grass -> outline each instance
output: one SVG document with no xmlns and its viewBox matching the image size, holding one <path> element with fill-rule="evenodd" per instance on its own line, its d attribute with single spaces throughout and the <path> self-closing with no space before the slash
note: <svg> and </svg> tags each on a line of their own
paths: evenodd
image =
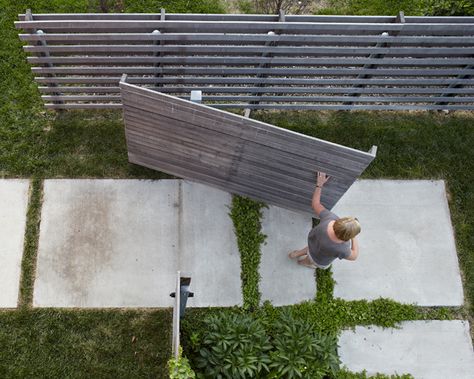
<svg viewBox="0 0 474 379">
<path fill-rule="evenodd" d="M 387 0 L 383 1 L 377 0 L 328 0 L 321 5 L 317 13 L 328 14 L 353 15 L 397 15 L 399 11 L 403 11 L 406 16 L 423 16 L 427 15 L 436 16 L 470 16 L 474 15 L 474 4 L 469 0 Z"/>
<path fill-rule="evenodd" d="M 6 134 L 11 149 L 5 149 L 2 153 L 0 170 L 4 177 L 19 177 L 60 178 L 64 177 L 85 178 L 147 178 L 152 179 L 167 178 L 171 176 L 128 163 L 123 124 L 120 113 L 114 112 L 93 112 L 77 111 L 75 112 L 64 112 L 53 115 L 48 114 L 44 116 L 42 125 L 36 126 L 31 126 L 31 134 L 24 137 L 18 136 L 16 130 Z"/>
<path fill-rule="evenodd" d="M 327 8 L 323 8 L 320 12 L 327 14 L 354 15 L 397 15 L 399 11 L 404 11 L 405 15 L 414 16 L 414 15 L 423 16 L 428 10 L 428 5 L 427 0 L 388 0 L 384 1 L 376 0 L 327 0 Z"/>
<path fill-rule="evenodd" d="M 32 303 L 34 282 L 39 234 L 40 216 L 42 200 L 42 181 L 38 179 L 33 179 L 31 183 L 29 204 L 27 214 L 27 221 L 25 235 L 25 239 L 22 262 L 18 306 L 21 308 L 26 308 L 31 307 Z"/>
<path fill-rule="evenodd" d="M 5 378 L 150 378 L 166 378 L 166 364 L 170 354 L 170 325 L 172 316 L 170 311 L 129 311 L 89 310 L 31 309 L 25 310 L 0 312 L 0 377 Z"/>
</svg>

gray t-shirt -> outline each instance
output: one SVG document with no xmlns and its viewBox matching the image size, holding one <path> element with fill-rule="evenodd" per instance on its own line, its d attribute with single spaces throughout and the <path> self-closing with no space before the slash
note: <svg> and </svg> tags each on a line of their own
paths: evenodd
<svg viewBox="0 0 474 379">
<path fill-rule="evenodd" d="M 332 263 L 337 258 L 344 259 L 350 256 L 351 252 L 351 246 L 350 241 L 339 243 L 332 241 L 329 237 L 327 232 L 328 224 L 333 220 L 337 220 L 339 217 L 333 213 L 325 209 L 320 214 L 320 223 L 314 228 L 310 232 L 308 236 L 308 245 L 311 258 L 318 264 L 322 266 L 326 266 Z"/>
</svg>

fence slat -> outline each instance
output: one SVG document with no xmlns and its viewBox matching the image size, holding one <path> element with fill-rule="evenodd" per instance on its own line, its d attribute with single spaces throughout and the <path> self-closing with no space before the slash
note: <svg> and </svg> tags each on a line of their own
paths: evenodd
<svg viewBox="0 0 474 379">
<path fill-rule="evenodd" d="M 347 76 L 365 74 L 377 76 L 438 76 L 461 75 L 471 75 L 473 70 L 467 69 L 372 69 L 354 68 L 316 69 L 310 68 L 304 69 L 282 68 L 210 68 L 166 67 L 162 68 L 148 67 L 91 67 L 87 68 L 83 67 L 32 67 L 32 73 L 39 74 L 98 75 L 117 74 L 121 74 L 125 73 L 129 74 L 154 75 L 158 74 L 169 75 L 255 75 L 259 74 L 287 76 L 291 75 L 300 76 L 324 75 L 328 76 Z M 266 78 L 257 78 L 263 80 Z"/>
<path fill-rule="evenodd" d="M 374 87 L 367 88 L 349 87 L 334 88 L 328 87 L 266 87 L 266 93 L 301 94 L 299 93 L 312 94 L 344 94 L 348 93 L 373 94 L 445 94 L 446 88 L 437 88 L 433 87 L 427 88 L 416 88 L 412 87 L 406 88 L 396 88 Z M 256 93 L 261 92 L 261 87 L 160 87 L 159 91 L 165 93 L 183 93 L 188 95 L 193 90 L 202 90 L 205 94 L 216 93 Z M 119 86 L 99 87 L 71 86 L 56 87 L 54 88 L 39 86 L 38 88 L 41 93 L 61 92 L 62 93 L 120 93 Z M 474 95 L 474 88 L 450 88 L 449 92 L 455 94 L 469 94 Z M 156 87 L 145 87 L 152 89 Z"/>
<path fill-rule="evenodd" d="M 321 45 L 326 44 L 371 44 L 381 42 L 387 42 L 391 44 L 409 44 L 423 45 L 427 44 L 436 46 L 441 45 L 455 45 L 470 46 L 474 45 L 473 37 L 461 36 L 452 37 L 440 36 L 435 37 L 422 35 L 418 36 L 390 36 L 383 38 L 376 35 L 370 36 L 348 35 L 317 35 L 319 36 L 298 34 L 299 35 L 292 35 L 244 34 L 202 33 L 198 34 L 172 33 L 157 35 L 149 33 L 45 33 L 43 38 L 47 41 L 64 42 L 81 42 L 85 41 L 94 42 L 114 42 L 131 41 L 135 42 L 148 41 L 173 41 L 182 43 L 185 42 L 216 42 L 220 43 L 229 42 L 239 43 L 246 42 L 262 42 L 273 41 L 280 43 Z M 20 39 L 24 41 L 34 41 L 39 38 L 33 34 L 19 34 Z"/>
<path fill-rule="evenodd" d="M 154 13 L 59 13 L 47 14 L 39 13 L 34 15 L 36 20 L 85 20 L 96 19 L 100 20 L 105 19 L 159 20 L 161 15 Z M 390 23 L 395 22 L 397 16 L 350 16 L 328 15 L 288 15 L 285 22 L 352 22 L 375 23 Z M 220 21 L 232 20 L 251 21 L 278 21 L 278 15 L 261 15 L 233 14 L 206 14 L 176 13 L 174 14 L 169 14 L 168 18 L 175 20 L 197 20 Z M 445 16 L 441 17 L 425 16 L 406 16 L 406 22 L 417 23 L 473 23 L 474 17 Z M 19 14 L 19 20 L 25 20 L 25 14 Z"/>
<path fill-rule="evenodd" d="M 395 47 L 386 48 L 384 47 L 361 47 L 357 48 L 349 47 L 328 47 L 324 46 L 316 47 L 286 47 L 268 46 L 256 46 L 218 45 L 214 46 L 208 45 L 168 45 L 164 46 L 150 45 L 59 45 L 37 46 L 23 46 L 26 52 L 72 53 L 88 54 L 89 53 L 137 53 L 141 52 L 152 53 L 198 53 L 203 55 L 208 54 L 271 54 L 300 55 L 307 56 L 318 55 L 323 56 L 327 55 L 344 56 L 361 56 L 369 54 L 381 54 L 393 56 L 442 56 L 446 55 L 457 56 L 468 56 L 474 54 L 474 48 L 436 47 L 431 48 Z"/>
<path fill-rule="evenodd" d="M 137 77 L 129 76 L 127 81 L 133 84 L 148 84 L 161 83 L 179 86 L 181 85 L 202 84 L 210 85 L 221 84 L 233 85 L 252 84 L 259 83 L 261 79 L 254 78 L 230 77 L 207 77 L 203 78 L 189 77 L 165 77 L 161 78 L 147 77 Z M 391 86 L 446 86 L 451 84 L 470 85 L 474 85 L 474 79 L 466 79 L 452 78 L 444 79 L 432 78 L 428 79 L 416 77 L 417 78 L 377 79 L 371 79 L 370 85 Z M 335 78 L 325 79 L 327 78 L 314 79 L 296 78 L 265 78 L 263 82 L 267 85 L 350 85 L 363 84 L 368 83 L 366 79 Z M 40 83 L 48 83 L 52 82 L 60 84 L 118 84 L 120 80 L 120 76 L 112 77 L 90 77 L 77 76 L 73 77 L 36 77 L 35 80 Z"/>
<path fill-rule="evenodd" d="M 474 102 L 474 97 L 448 97 L 422 96 L 416 97 L 410 96 L 396 97 L 394 96 L 380 97 L 373 96 L 369 97 L 359 97 L 353 98 L 346 96 L 259 96 L 256 95 L 252 96 L 202 96 L 202 101 L 218 102 L 227 101 L 233 102 L 238 101 L 254 103 L 261 102 L 291 103 L 294 102 L 363 102 L 367 103 L 374 102 L 389 102 L 393 103 L 402 102 L 414 103 L 419 102 L 438 102 L 442 101 L 446 103 L 467 103 Z M 57 96 L 51 95 L 42 95 L 42 100 L 48 101 L 120 101 L 120 96 L 95 95 L 96 96 L 86 95 L 81 95 L 77 96 L 71 95 L 61 95 Z M 189 100 L 189 96 L 178 96 L 180 97 Z"/>
<path fill-rule="evenodd" d="M 52 30 L 56 29 L 69 30 L 73 29 L 82 30 L 120 30 L 124 31 L 128 29 L 145 30 L 154 29 L 175 30 L 191 32 L 201 32 L 207 30 L 219 30 L 224 28 L 229 31 L 263 31 L 267 32 L 271 30 L 324 32 L 338 33 L 351 31 L 368 32 L 398 31 L 403 28 L 404 33 L 413 33 L 430 31 L 432 35 L 440 32 L 451 35 L 459 31 L 463 34 L 474 31 L 474 23 L 461 24 L 457 23 L 424 23 L 420 24 L 408 23 L 403 25 L 391 23 L 368 23 L 334 22 L 330 23 L 296 22 L 290 22 L 284 23 L 263 21 L 250 23 L 246 21 L 195 21 L 191 22 L 183 21 L 162 21 L 140 20 L 69 20 L 15 21 L 15 27 L 26 29 L 41 29 Z"/>
<path fill-rule="evenodd" d="M 296 105 L 291 104 L 289 105 L 276 104 L 268 105 L 264 104 L 252 105 L 245 103 L 237 104 L 216 104 L 212 105 L 217 109 L 240 109 L 251 108 L 256 110 L 260 109 L 289 110 L 347 110 L 351 111 L 358 110 L 367 110 L 398 111 L 417 110 L 421 111 L 428 110 L 472 110 L 472 105 L 425 105 L 421 106 L 403 105 L 351 105 L 347 106 L 339 105 L 306 105 L 302 104 Z M 80 103 L 62 104 L 46 103 L 44 108 L 51 109 L 121 109 L 123 104 L 113 103 Z"/>
</svg>

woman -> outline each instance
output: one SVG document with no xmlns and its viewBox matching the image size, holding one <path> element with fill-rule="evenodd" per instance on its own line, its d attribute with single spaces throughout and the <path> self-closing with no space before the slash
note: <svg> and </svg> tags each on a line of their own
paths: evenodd
<svg viewBox="0 0 474 379">
<path fill-rule="evenodd" d="M 312 207 L 320 219 L 320 224 L 311 230 L 308 237 L 308 246 L 300 250 L 294 251 L 288 254 L 291 259 L 303 258 L 298 260 L 299 264 L 312 268 L 316 268 L 327 269 L 336 258 L 351 260 L 356 260 L 359 254 L 358 240 L 354 237 L 361 231 L 360 225 L 357 219 L 352 217 L 347 217 L 341 218 L 326 209 L 320 202 L 322 188 L 329 178 L 325 173 L 318 172 L 316 187 L 312 199 Z"/>
</svg>

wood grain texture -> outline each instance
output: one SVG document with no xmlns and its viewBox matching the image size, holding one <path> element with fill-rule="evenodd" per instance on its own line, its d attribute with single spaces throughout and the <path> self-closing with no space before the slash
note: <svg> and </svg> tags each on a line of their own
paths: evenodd
<svg viewBox="0 0 474 379">
<path fill-rule="evenodd" d="M 314 188 L 316 171 L 323 171 L 332 176 L 323 193 L 322 202 L 330 210 L 373 159 L 374 155 L 283 129 L 260 122 L 126 83 L 120 83 L 128 153 L 130 162 L 210 185 L 224 190 L 297 211 L 313 214 L 311 207 L 311 199 Z"/>
</svg>

